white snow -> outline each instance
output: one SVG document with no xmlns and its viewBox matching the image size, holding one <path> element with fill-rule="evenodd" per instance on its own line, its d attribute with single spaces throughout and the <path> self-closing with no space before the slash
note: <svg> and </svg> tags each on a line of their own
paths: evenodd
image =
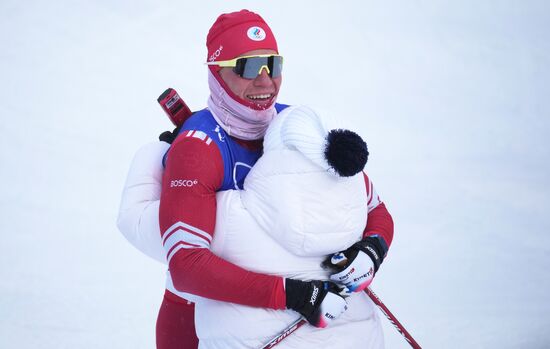
<svg viewBox="0 0 550 349">
<path fill-rule="evenodd" d="M 421 345 L 427 348 L 549 348 L 550 188 L 550 107 L 548 102 L 550 74 L 550 5 L 545 1 L 299 1 L 258 2 L 254 1 L 52 1 L 0 1 L 0 154 L 2 189 L 0 231 L 0 348 L 153 348 L 154 326 L 164 287 L 164 267 L 134 250 L 116 229 L 115 222 L 121 190 L 133 152 L 171 126 L 155 99 L 167 86 L 175 87 L 194 110 L 205 106 L 207 94 L 204 37 L 218 14 L 247 7 L 262 14 L 276 33 L 286 66 L 280 102 L 308 105 L 345 121 L 366 138 L 372 155 L 366 168 L 395 219 L 395 239 L 389 255 L 372 287 Z M 409 347 L 384 318 L 387 348 Z"/>
</svg>

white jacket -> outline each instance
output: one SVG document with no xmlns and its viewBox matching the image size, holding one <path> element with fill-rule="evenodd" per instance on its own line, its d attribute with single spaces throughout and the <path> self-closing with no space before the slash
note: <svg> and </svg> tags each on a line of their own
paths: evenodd
<svg viewBox="0 0 550 349">
<path fill-rule="evenodd" d="M 227 191 L 216 194 L 218 204 L 215 233 L 210 247 L 215 254 L 235 264 L 252 271 L 306 280 L 313 279 L 328 279 L 328 273 L 319 266 L 327 255 L 345 249 L 360 239 L 366 223 L 368 198 L 362 173 L 348 178 L 339 177 L 330 171 L 319 155 L 316 142 L 323 141 L 326 130 L 316 115 L 309 109 L 291 107 L 279 114 L 269 127 L 264 143 L 264 154 L 246 177 L 243 191 Z M 300 316 L 292 310 L 277 311 L 270 309 L 256 308 L 196 297 L 195 323 L 201 348 L 256 348 L 267 342 Z M 119 228 L 133 245 L 155 259 L 164 253 L 161 243 L 158 222 L 158 201 L 162 168 L 148 164 L 144 157 L 161 162 L 161 147 L 153 144 L 142 149 L 134 161 L 136 172 L 144 172 L 141 176 L 129 175 L 119 215 Z M 363 347 L 376 348 L 384 346 L 380 323 L 372 302 L 363 292 L 348 298 L 349 309 L 327 329 L 317 329 L 308 325 L 301 328 L 278 345 L 279 348 L 328 347 Z M 154 231 L 156 239 L 144 238 Z M 156 180 L 156 189 L 148 186 Z M 157 244 L 153 248 L 144 244 Z M 193 296 L 182 295 L 187 299 Z"/>
<path fill-rule="evenodd" d="M 162 159 L 170 145 L 164 142 L 154 142 L 143 146 L 136 153 L 130 167 L 122 195 L 117 222 L 118 229 L 131 244 L 146 255 L 162 263 L 167 265 L 166 252 L 162 244 L 159 221 L 159 211 L 161 187 L 163 170 Z M 170 273 L 167 269 L 166 276 L 166 289 L 184 299 L 194 301 L 196 296 L 175 290 Z"/>
</svg>

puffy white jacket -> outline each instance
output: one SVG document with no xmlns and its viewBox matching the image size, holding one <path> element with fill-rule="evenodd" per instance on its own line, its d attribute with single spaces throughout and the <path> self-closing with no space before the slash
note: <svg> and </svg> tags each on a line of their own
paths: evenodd
<svg viewBox="0 0 550 349">
<path fill-rule="evenodd" d="M 159 221 L 159 211 L 161 187 L 163 170 L 162 159 L 170 145 L 164 142 L 155 142 L 144 145 L 137 151 L 131 164 L 123 191 L 117 221 L 117 225 L 120 231 L 131 244 L 146 255 L 162 263 L 167 265 L 166 252 L 162 244 Z M 175 290 L 170 273 L 167 269 L 166 276 L 166 289 L 184 299 L 194 301 L 197 297 L 193 295 Z"/>
<path fill-rule="evenodd" d="M 242 191 L 227 191 L 216 194 L 218 204 L 215 233 L 210 247 L 215 254 L 235 264 L 252 271 L 301 279 L 328 279 L 328 273 L 319 266 L 327 255 L 345 249 L 361 238 L 367 215 L 367 201 L 365 183 L 362 174 L 346 178 L 340 177 L 328 170 L 321 153 L 326 130 L 318 116 L 306 107 L 291 107 L 279 114 L 269 127 L 264 143 L 264 154 L 248 174 Z M 300 316 L 294 311 L 257 308 L 183 295 L 187 299 L 192 298 L 196 303 L 195 321 L 201 348 L 256 348 L 266 343 Z M 118 226 L 130 242 L 154 259 L 163 254 L 158 223 L 158 201 L 162 169 L 139 160 L 137 155 L 134 164 L 142 163 L 143 176 L 130 176 L 123 197 Z M 383 347 L 383 337 L 380 323 L 372 302 L 363 292 L 348 298 L 349 309 L 328 328 L 318 329 L 308 325 L 301 328 L 279 344 L 278 348 L 331 347 Z M 159 146 L 149 145 L 137 154 L 161 161 L 162 155 Z M 155 232 L 157 239 L 145 238 L 146 230 Z M 153 248 L 144 244 L 157 244 Z"/>
</svg>

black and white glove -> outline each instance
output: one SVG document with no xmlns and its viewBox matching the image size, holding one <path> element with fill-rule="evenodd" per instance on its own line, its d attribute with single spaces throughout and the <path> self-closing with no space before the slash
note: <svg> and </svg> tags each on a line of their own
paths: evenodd
<svg viewBox="0 0 550 349">
<path fill-rule="evenodd" d="M 323 262 L 323 266 L 329 268 L 334 273 L 330 275 L 330 280 L 345 286 L 352 292 L 358 292 L 362 291 L 370 285 L 386 254 L 387 250 L 387 246 L 384 240 L 380 237 L 376 235 L 370 236 L 356 243 L 347 249 L 334 254 L 330 256 Z"/>
<path fill-rule="evenodd" d="M 159 141 L 162 141 L 167 143 L 170 144 L 174 141 L 179 133 L 180 129 L 181 129 L 181 125 L 177 127 L 172 131 L 165 131 L 159 135 Z"/>
<path fill-rule="evenodd" d="M 307 282 L 285 278 L 286 303 L 287 309 L 292 309 L 303 315 L 310 324 L 316 327 L 323 328 L 336 319 L 347 309 L 347 303 L 344 298 L 350 295 L 350 292 L 344 287 L 339 286 L 329 281 L 311 281 Z"/>
</svg>

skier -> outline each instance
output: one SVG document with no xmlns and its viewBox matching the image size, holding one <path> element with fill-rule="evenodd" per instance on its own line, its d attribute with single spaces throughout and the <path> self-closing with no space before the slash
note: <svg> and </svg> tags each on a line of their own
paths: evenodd
<svg viewBox="0 0 550 349">
<path fill-rule="evenodd" d="M 303 281 L 246 270 L 212 253 L 211 246 L 216 220 L 216 193 L 227 190 L 242 189 L 245 177 L 261 154 L 261 140 L 270 122 L 286 106 L 275 103 L 281 81 L 282 58 L 278 54 L 276 41 L 266 23 L 257 14 L 244 10 L 220 16 L 211 29 L 207 38 L 210 96 L 208 108 L 196 113 L 186 124 L 167 154 L 160 205 L 160 226 L 170 270 L 165 299 L 161 308 L 157 325 L 157 344 L 159 348 L 197 345 L 191 338 L 193 304 L 186 304 L 182 299 L 192 299 L 181 291 L 220 301 L 272 309 L 292 309 L 303 315 L 315 326 L 323 326 L 338 316 L 344 305 L 334 284 L 317 280 Z M 371 184 L 365 174 L 365 184 L 371 194 L 371 206 L 361 242 L 344 250 L 348 262 L 330 277 L 360 291 L 372 278 L 371 268 L 377 269 L 386 253 L 393 235 L 391 217 L 383 204 L 379 203 Z M 146 220 L 132 223 L 129 212 L 140 213 L 155 208 L 153 201 L 144 201 L 145 205 L 138 209 L 129 209 L 124 195 L 118 225 L 138 248 L 143 241 L 133 235 Z M 125 197 L 132 197 L 130 181 L 131 173 L 125 192 Z M 335 307 L 333 314 L 319 313 L 320 309 Z M 357 284 L 352 281 L 359 278 L 363 283 Z M 124 226 L 129 224 L 133 229 L 125 230 Z M 155 248 L 148 246 L 150 256 Z"/>
</svg>

